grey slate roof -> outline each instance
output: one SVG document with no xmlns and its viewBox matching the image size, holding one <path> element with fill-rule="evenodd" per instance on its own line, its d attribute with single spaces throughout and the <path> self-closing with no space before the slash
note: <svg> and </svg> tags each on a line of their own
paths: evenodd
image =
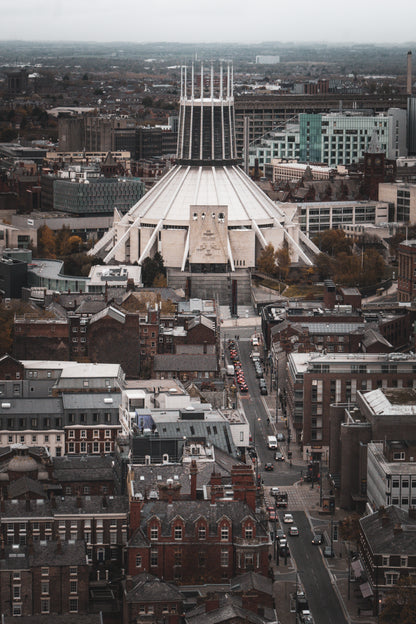
<svg viewBox="0 0 416 624">
<path fill-rule="evenodd" d="M 257 573 L 251 571 L 235 577 L 231 580 L 231 591 L 241 591 L 245 592 L 254 589 L 270 595 L 273 595 L 273 583 L 271 579 Z"/>
<path fill-rule="evenodd" d="M 219 419 L 217 420 L 179 420 L 175 422 L 157 422 L 157 430 L 160 438 L 181 438 L 185 437 L 189 440 L 196 439 L 200 440 L 202 439 L 212 443 L 215 446 L 235 457 L 237 456 L 237 449 L 234 443 L 230 429 L 230 425 L 226 420 Z"/>
<path fill-rule="evenodd" d="M 62 416 L 63 414 L 62 402 L 61 397 L 58 398 L 50 397 L 40 398 L 9 398 L 3 402 L 11 405 L 7 408 L 2 408 L 0 402 L 0 415 L 6 416 L 11 415 L 20 415 L 46 416 L 51 415 Z"/>
<path fill-rule="evenodd" d="M 62 457 L 57 457 L 53 458 L 53 462 L 54 470 L 53 474 L 57 481 L 61 482 L 72 481 L 103 481 L 114 480 L 115 476 L 112 465 L 113 460 L 111 456 L 89 456 L 75 457 L 68 456 Z"/>
<path fill-rule="evenodd" d="M 157 372 L 170 371 L 177 372 L 181 371 L 200 372 L 216 372 L 218 369 L 216 354 L 159 354 L 154 356 L 154 371 Z"/>
<path fill-rule="evenodd" d="M 174 585 L 164 581 L 148 573 L 143 573 L 133 577 L 132 581 L 136 585 L 126 594 L 126 602 L 134 602 L 138 601 L 143 602 L 162 602 L 183 601 L 183 597 L 178 588 Z"/>
<path fill-rule="evenodd" d="M 397 554 L 402 555 L 416 555 L 416 520 L 410 518 L 407 512 L 394 505 L 389 505 L 383 511 L 379 511 L 365 517 L 360 520 L 360 524 L 373 553 L 391 555 Z M 383 513 L 388 517 L 383 527 L 382 520 Z M 402 529 L 397 531 L 398 526 Z"/>
<path fill-rule="evenodd" d="M 30 510 L 26 509 L 26 500 L 7 500 L 4 502 L 5 510 L 1 515 L 3 522 L 9 518 L 25 518 L 29 519 L 38 518 L 52 518 L 59 515 L 76 514 L 89 515 L 96 516 L 110 514 L 127 514 L 128 510 L 128 498 L 123 496 L 106 496 L 107 506 L 102 506 L 103 496 L 82 496 L 82 508 L 77 507 L 77 497 L 73 496 L 58 497 L 58 495 L 55 499 L 55 507 L 52 507 L 51 501 L 47 500 L 30 500 Z"/>
<path fill-rule="evenodd" d="M 48 541 L 44 543 L 33 543 L 31 553 L 28 546 L 20 546 L 17 548 L 10 546 L 5 546 L 5 559 L 0 559 L 0 570 L 19 569 L 23 569 L 46 566 L 81 566 L 86 564 L 86 549 L 84 541 L 73 541 L 75 542 L 62 541 L 58 550 L 58 543 L 55 541 Z"/>
<path fill-rule="evenodd" d="M 121 403 L 121 393 L 108 392 L 106 393 L 65 393 L 62 397 L 63 406 L 65 410 L 78 409 L 90 410 L 101 408 L 118 409 Z M 105 399 L 109 399 L 112 398 L 112 403 L 103 402 Z"/>
<path fill-rule="evenodd" d="M 142 525 L 146 525 L 148 520 L 153 516 L 160 518 L 162 535 L 170 535 L 172 526 L 171 523 L 178 515 L 185 521 L 185 533 L 189 535 L 194 533 L 195 522 L 202 516 L 207 519 L 209 533 L 213 535 L 217 533 L 218 528 L 217 524 L 223 516 L 229 518 L 232 524 L 234 535 L 241 536 L 241 522 L 246 517 L 250 517 L 257 523 L 256 516 L 250 509 L 246 503 L 239 501 L 218 501 L 213 506 L 210 501 L 200 500 L 178 500 L 169 505 L 164 501 L 149 501 L 143 507 L 141 513 Z M 258 523 L 257 524 L 257 536 L 267 536 L 267 530 Z"/>
<path fill-rule="evenodd" d="M 68 614 L 63 615 L 49 614 L 37 614 L 36 617 L 32 616 L 25 616 L 19 617 L 19 624 L 102 624 L 101 613 L 94 613 L 82 615 L 75 613 Z M 12 616 L 5 616 L 4 620 L 4 624 L 16 624 L 16 617 Z"/>
<path fill-rule="evenodd" d="M 218 608 L 207 613 L 205 611 L 205 605 L 198 607 L 186 614 L 186 620 L 187 624 L 219 624 L 225 622 L 234 621 L 249 622 L 253 624 L 262 624 L 268 620 L 246 609 L 244 609 L 233 601 L 229 600 L 226 604 Z"/>
<path fill-rule="evenodd" d="M 40 482 L 25 476 L 11 482 L 8 488 L 8 494 L 9 498 L 15 498 L 27 493 L 34 493 L 38 495 L 42 498 L 46 496 L 43 485 Z"/>
</svg>

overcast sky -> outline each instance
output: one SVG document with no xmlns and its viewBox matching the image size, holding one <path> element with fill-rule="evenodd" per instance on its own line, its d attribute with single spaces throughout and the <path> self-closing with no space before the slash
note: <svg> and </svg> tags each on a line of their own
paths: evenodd
<svg viewBox="0 0 416 624">
<path fill-rule="evenodd" d="M 0 40 L 47 40 L 152 42 L 156 41 L 197 42 L 232 42 L 253 43 L 265 41 L 296 42 L 324 41 L 335 42 L 402 43 L 416 41 L 416 0 L 396 0 L 392 2 L 376 0 L 350 0 L 346 1 L 322 0 L 299 0 L 290 2 L 285 0 L 122 0 L 118 3 L 114 0 L 0 0 Z"/>
</svg>

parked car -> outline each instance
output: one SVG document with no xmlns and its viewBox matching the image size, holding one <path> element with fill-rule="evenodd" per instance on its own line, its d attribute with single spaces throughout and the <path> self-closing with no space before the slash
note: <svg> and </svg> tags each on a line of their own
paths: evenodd
<svg viewBox="0 0 416 624">
<path fill-rule="evenodd" d="M 275 521 L 277 519 L 275 511 L 273 507 L 272 509 L 268 511 L 268 517 L 269 521 Z"/>
<path fill-rule="evenodd" d="M 284 514 L 283 521 L 285 524 L 292 524 L 294 522 L 292 514 L 289 513 L 285 513 L 287 514 Z"/>
<path fill-rule="evenodd" d="M 329 558 L 335 557 L 333 549 L 331 546 L 325 546 L 323 550 L 323 553 L 324 557 Z"/>
<path fill-rule="evenodd" d="M 285 441 L 285 435 L 282 433 L 277 433 L 276 436 L 278 441 L 280 442 Z"/>
<path fill-rule="evenodd" d="M 289 529 L 289 535 L 294 536 L 299 536 L 299 530 L 296 526 L 292 525 Z"/>
<path fill-rule="evenodd" d="M 283 455 L 280 451 L 276 451 L 275 454 L 275 460 L 278 461 L 285 461 L 285 459 Z"/>
<path fill-rule="evenodd" d="M 280 528 L 276 530 L 276 538 L 277 540 L 284 539 L 286 538 L 286 534 L 284 533 L 283 529 Z"/>
<path fill-rule="evenodd" d="M 276 486 L 272 486 L 274 487 L 271 487 L 270 492 L 271 496 L 277 496 L 280 492 L 280 488 Z"/>
<path fill-rule="evenodd" d="M 260 386 L 260 394 L 263 395 L 267 395 L 268 393 L 267 387 L 264 385 L 262 386 Z"/>
<path fill-rule="evenodd" d="M 274 466 L 273 463 L 269 463 L 271 462 L 267 463 L 266 462 L 264 469 L 267 471 L 272 471 L 274 470 Z"/>
</svg>

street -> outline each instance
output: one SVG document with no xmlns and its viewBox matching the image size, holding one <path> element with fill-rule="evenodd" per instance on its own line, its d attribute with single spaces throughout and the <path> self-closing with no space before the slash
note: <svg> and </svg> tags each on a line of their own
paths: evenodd
<svg viewBox="0 0 416 624">
<path fill-rule="evenodd" d="M 322 554 L 322 547 L 312 545 L 312 532 L 308 518 L 305 512 L 305 503 L 316 491 L 311 491 L 309 484 L 305 483 L 303 488 L 293 488 L 294 484 L 299 482 L 306 465 L 298 459 L 291 467 L 287 459 L 287 441 L 280 443 L 280 448 L 287 460 L 279 463 L 274 458 L 275 452 L 267 448 L 267 436 L 276 434 L 276 430 L 287 433 L 283 423 L 268 422 L 275 419 L 275 410 L 271 412 L 260 393 L 258 380 L 250 356 L 252 349 L 250 337 L 255 328 L 245 328 L 243 332 L 239 329 L 240 333 L 238 343 L 239 355 L 249 390 L 248 394 L 240 395 L 241 403 L 250 426 L 253 444 L 256 448 L 258 459 L 256 466 L 256 472 L 265 487 L 266 505 L 275 504 L 269 493 L 269 486 L 278 486 L 289 491 L 289 508 L 277 512 L 281 521 L 284 513 L 289 512 L 293 514 L 295 524 L 299 529 L 299 536 L 288 536 L 288 543 L 291 555 L 284 566 L 284 559 L 280 557 L 279 566 L 275 568 L 276 580 L 276 607 L 280 621 L 295 622 L 295 614 L 289 613 L 289 594 L 295 591 L 296 586 L 303 587 L 309 602 L 309 607 L 313 615 L 315 624 L 346 624 L 346 620 L 332 582 L 328 568 Z M 274 469 L 270 471 L 264 471 L 265 463 L 273 463 Z M 287 532 L 288 526 L 280 522 L 282 528 Z M 290 507 L 296 499 L 297 504 Z M 228 337 L 235 338 L 234 333 Z"/>
</svg>

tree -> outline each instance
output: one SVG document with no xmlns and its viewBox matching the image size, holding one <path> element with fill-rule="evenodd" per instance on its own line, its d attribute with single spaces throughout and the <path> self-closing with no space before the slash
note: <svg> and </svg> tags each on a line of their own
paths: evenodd
<svg viewBox="0 0 416 624">
<path fill-rule="evenodd" d="M 285 280 L 287 277 L 289 272 L 291 260 L 289 247 L 286 241 L 282 245 L 275 253 L 275 260 L 278 266 L 279 278 Z"/>
<path fill-rule="evenodd" d="M 142 279 L 144 287 L 151 287 L 155 279 L 159 272 L 157 263 L 152 258 L 148 257 L 143 261 L 142 268 Z"/>
<path fill-rule="evenodd" d="M 381 610 L 379 618 L 381 624 L 414 624 L 416 621 L 416 579 L 409 577 L 402 577 L 395 586 L 393 591 L 387 594 L 381 606 Z"/>
<path fill-rule="evenodd" d="M 47 225 L 42 225 L 38 230 L 38 235 L 37 252 L 39 257 L 46 258 L 56 258 L 56 245 L 55 236 L 53 232 Z"/>
<path fill-rule="evenodd" d="M 329 256 L 325 253 L 320 253 L 315 256 L 315 261 L 314 263 L 320 279 L 323 280 L 333 277 L 334 273 L 334 260 Z"/>
<path fill-rule="evenodd" d="M 158 267 L 159 272 L 163 275 L 166 276 L 166 269 L 164 265 L 164 262 L 163 257 L 159 251 L 157 251 L 154 256 L 154 260 Z"/>
<path fill-rule="evenodd" d="M 313 239 L 315 243 L 320 249 L 321 251 L 329 254 L 332 256 L 336 255 L 341 252 L 351 253 L 352 247 L 352 241 L 346 237 L 346 235 L 344 231 L 340 229 L 330 229 L 320 233 Z"/>
<path fill-rule="evenodd" d="M 83 243 L 82 238 L 76 235 L 72 235 L 67 238 L 61 248 L 61 255 L 70 255 L 74 253 L 79 253 L 82 247 Z"/>
<path fill-rule="evenodd" d="M 273 246 L 270 242 L 260 253 L 257 262 L 257 266 L 259 270 L 266 274 L 271 276 L 275 275 L 276 271 L 276 253 Z"/>
</svg>

